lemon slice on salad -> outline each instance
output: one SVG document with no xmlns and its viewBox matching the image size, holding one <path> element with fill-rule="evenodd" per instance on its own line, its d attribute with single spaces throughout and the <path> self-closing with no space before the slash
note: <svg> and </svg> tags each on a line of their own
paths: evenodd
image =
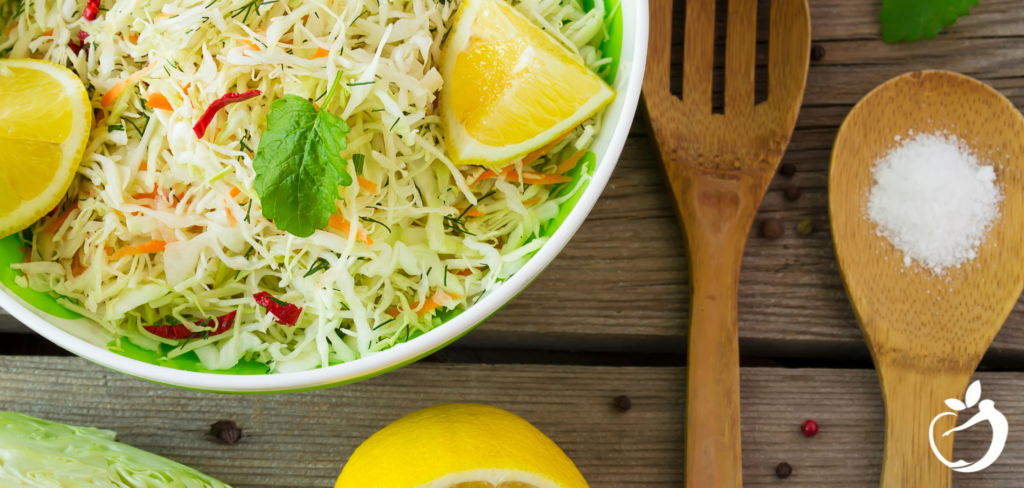
<svg viewBox="0 0 1024 488">
<path fill-rule="evenodd" d="M 456 164 L 494 166 L 522 157 L 559 137 L 592 116 L 613 99 L 616 94 L 603 80 L 585 66 L 581 59 L 506 3 L 494 0 L 465 0 L 457 13 L 441 56 L 443 84 L 439 108 L 449 154 Z"/>
<path fill-rule="evenodd" d="M 0 60 L 0 164 L 0 238 L 24 229 L 55 207 L 67 191 L 84 153 L 93 119 L 91 107 L 86 90 L 78 76 L 70 70 L 50 62 L 30 59 Z"/>
<path fill-rule="evenodd" d="M 396 488 L 587 488 L 587 483 L 573 463 L 556 444 L 525 420 L 503 409 L 477 404 L 442 404 L 413 412 L 379 431 L 358 447 L 344 467 L 335 488 L 391 487 Z"/>
</svg>

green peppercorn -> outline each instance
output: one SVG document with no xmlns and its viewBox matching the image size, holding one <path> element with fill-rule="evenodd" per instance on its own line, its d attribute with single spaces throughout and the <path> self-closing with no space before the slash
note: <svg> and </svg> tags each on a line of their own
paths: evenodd
<svg viewBox="0 0 1024 488">
<path fill-rule="evenodd" d="M 801 236 L 806 236 L 810 234 L 814 231 L 814 226 L 813 222 L 809 219 L 805 218 L 798 223 L 797 227 L 797 231 Z"/>
</svg>

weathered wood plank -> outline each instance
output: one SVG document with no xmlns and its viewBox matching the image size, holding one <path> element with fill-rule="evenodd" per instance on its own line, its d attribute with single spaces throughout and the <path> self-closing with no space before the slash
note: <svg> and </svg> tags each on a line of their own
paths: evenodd
<svg viewBox="0 0 1024 488">
<path fill-rule="evenodd" d="M 639 368 L 455 365 L 417 364 L 361 383 L 317 392 L 261 396 L 231 396 L 199 393 L 151 384 L 109 371 L 76 358 L 0 357 L 0 408 L 58 421 L 117 430 L 119 440 L 180 461 L 239 487 L 331 486 L 348 456 L 361 441 L 386 424 L 416 409 L 443 402 L 477 402 L 499 406 L 521 415 L 550 436 L 574 459 L 592 487 L 681 487 L 685 374 L 682 368 Z M 845 488 L 877 486 L 880 472 L 884 417 L 876 376 L 871 370 L 844 370 L 752 368 L 742 370 L 742 393 L 744 485 L 750 487 L 788 486 Z M 1000 461 L 980 473 L 956 475 L 956 486 L 988 487 L 1005 486 L 1008 479 L 1019 479 L 1024 460 L 1024 430 L 1011 428 L 1024 424 L 1024 375 L 1013 373 L 982 373 L 983 397 L 992 399 L 1011 424 L 1010 438 Z M 955 456 L 975 460 L 987 450 L 990 433 L 981 426 L 957 435 Z M 233 446 L 218 445 L 204 436 L 212 421 L 234 419 L 246 430 L 242 442 Z M 808 417 L 820 422 L 820 434 L 808 440 L 797 428 Z M 623 415 L 612 408 L 612 398 L 622 393 L 631 397 L 633 408 Z M 794 467 L 794 475 L 785 481 L 775 478 L 774 467 L 784 460 Z"/>
</svg>

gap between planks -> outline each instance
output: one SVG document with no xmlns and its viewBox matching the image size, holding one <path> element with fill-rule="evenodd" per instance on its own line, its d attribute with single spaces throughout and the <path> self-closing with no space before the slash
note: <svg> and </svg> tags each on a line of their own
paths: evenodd
<svg viewBox="0 0 1024 488">
<path fill-rule="evenodd" d="M 0 357 L 0 408 L 62 422 L 112 429 L 119 433 L 119 440 L 190 465 L 237 487 L 330 487 L 349 455 L 369 435 L 405 414 L 441 402 L 474 402 L 491 404 L 521 415 L 557 442 L 577 464 L 593 488 L 681 486 L 685 377 L 684 368 L 624 368 L 561 366 L 412 365 L 360 383 L 321 391 L 281 395 L 236 396 L 200 393 L 149 383 L 97 367 L 80 358 Z M 744 484 L 747 488 L 781 486 L 827 488 L 877 488 L 880 471 L 884 417 L 876 376 L 873 371 L 813 369 L 798 370 L 746 368 L 741 371 Z M 1020 479 L 1024 465 L 1024 375 L 1020 373 L 980 373 L 984 398 L 992 399 L 1008 419 L 1011 433 L 1002 457 L 984 472 L 954 475 L 955 486 L 1003 487 L 1008 479 Z M 957 434 L 955 458 L 978 459 L 987 449 L 991 433 L 981 426 Z M 214 443 L 204 435 L 212 422 L 223 419 L 239 421 L 246 435 L 239 444 L 230 446 Z M 798 427 L 806 418 L 814 418 L 822 428 L 815 438 L 803 438 Z M 611 400 L 620 393 L 630 396 L 633 406 L 626 414 L 615 411 Z M 782 481 L 774 476 L 774 467 L 784 460 L 794 467 L 794 476 Z"/>
</svg>

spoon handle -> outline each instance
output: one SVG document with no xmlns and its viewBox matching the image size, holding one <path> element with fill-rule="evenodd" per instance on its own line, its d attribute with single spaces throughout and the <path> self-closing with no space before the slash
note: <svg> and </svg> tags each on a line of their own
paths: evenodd
<svg viewBox="0 0 1024 488">
<path fill-rule="evenodd" d="M 689 337 L 686 436 L 686 487 L 691 488 L 738 488 L 742 486 L 740 425 L 739 362 L 737 327 L 737 300 L 740 265 L 755 206 L 749 192 L 752 187 L 750 178 L 739 174 L 694 172 L 675 196 L 687 239 L 691 289 L 691 309 Z"/>
<path fill-rule="evenodd" d="M 887 364 L 879 368 L 886 413 L 885 445 L 881 481 L 881 488 L 950 488 L 952 484 L 952 470 L 941 462 L 932 451 L 929 435 L 929 430 L 935 418 L 933 435 L 935 446 L 944 459 L 952 462 L 953 434 L 942 436 L 955 426 L 957 417 L 955 412 L 944 403 L 946 399 L 961 399 L 972 372 L 943 372 L 915 370 L 912 366 L 897 364 Z M 954 413 L 935 419 L 944 412 Z"/>
</svg>

